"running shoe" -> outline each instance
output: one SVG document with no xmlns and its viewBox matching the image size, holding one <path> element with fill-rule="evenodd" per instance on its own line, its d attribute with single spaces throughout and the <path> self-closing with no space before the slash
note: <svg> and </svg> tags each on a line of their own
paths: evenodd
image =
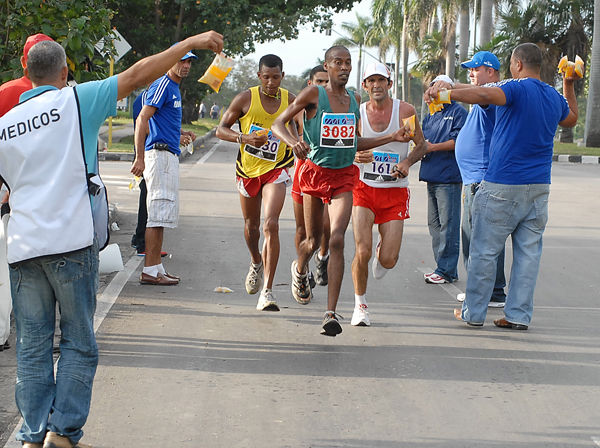
<svg viewBox="0 0 600 448">
<path fill-rule="evenodd" d="M 462 302 L 464 301 L 466 297 L 466 293 L 459 293 L 458 295 L 457 293 L 456 299 L 457 301 Z"/>
<path fill-rule="evenodd" d="M 505 302 L 494 301 L 490 301 L 488 304 L 488 307 L 491 308 L 504 308 L 505 304 Z"/>
<path fill-rule="evenodd" d="M 319 253 L 317 252 L 314 257 L 315 262 L 316 266 L 316 273 L 315 277 L 316 283 L 322 286 L 326 286 L 328 283 L 328 267 L 329 255 L 324 259 L 319 259 Z"/>
<path fill-rule="evenodd" d="M 430 275 L 425 277 L 425 282 L 432 284 L 438 284 L 451 283 L 443 277 L 438 275 L 434 273 Z"/>
<path fill-rule="evenodd" d="M 295 300 L 300 304 L 305 305 L 311 302 L 312 296 L 312 292 L 311 287 L 309 281 L 308 274 L 299 274 L 297 268 L 298 265 L 297 260 L 294 260 L 291 265 L 292 283 L 291 288 L 292 294 Z"/>
<path fill-rule="evenodd" d="M 313 275 L 312 271 L 309 271 L 308 276 L 309 284 L 311 288 L 311 290 L 316 287 L 316 283 L 314 275 Z"/>
<path fill-rule="evenodd" d="M 370 326 L 370 323 L 368 307 L 366 304 L 362 304 L 355 307 L 351 321 L 351 326 Z"/>
<path fill-rule="evenodd" d="M 247 276 L 245 281 L 245 285 L 247 293 L 252 295 L 258 292 L 262 286 L 263 282 L 263 264 L 261 260 L 261 263 L 257 265 L 251 262 Z"/>
<path fill-rule="evenodd" d="M 261 293 L 257 304 L 256 309 L 260 311 L 280 311 L 280 309 L 276 302 L 275 297 L 271 289 L 263 289 Z"/>
<path fill-rule="evenodd" d="M 324 316 L 323 321 L 322 327 L 321 334 L 334 337 L 338 334 L 342 333 L 342 328 L 338 320 L 343 318 L 342 316 L 332 311 L 327 311 Z"/>
</svg>

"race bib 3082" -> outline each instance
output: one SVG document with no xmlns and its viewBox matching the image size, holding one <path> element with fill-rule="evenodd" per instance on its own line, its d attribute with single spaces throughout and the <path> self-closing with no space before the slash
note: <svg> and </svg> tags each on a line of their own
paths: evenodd
<svg viewBox="0 0 600 448">
<path fill-rule="evenodd" d="M 320 146 L 324 147 L 344 149 L 354 149 L 356 136 L 356 119 L 354 114 L 342 113 L 324 113 L 322 117 L 320 137 Z"/>
</svg>

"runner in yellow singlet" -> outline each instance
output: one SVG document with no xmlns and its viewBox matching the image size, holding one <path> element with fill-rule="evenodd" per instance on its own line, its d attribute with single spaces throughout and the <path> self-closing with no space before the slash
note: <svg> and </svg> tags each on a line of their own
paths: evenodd
<svg viewBox="0 0 600 448">
<path fill-rule="evenodd" d="M 272 123 L 296 97 L 279 86 L 284 76 L 281 59 L 275 55 L 267 55 L 260 58 L 258 76 L 261 84 L 238 94 L 224 114 L 215 134 L 222 140 L 240 143 L 236 164 L 236 177 L 243 217 L 245 222 L 244 235 L 252 259 L 245 283 L 248 294 L 261 292 L 257 305 L 257 310 L 268 311 L 279 311 L 272 288 L 280 251 L 279 230 L 279 218 L 285 199 L 287 182 L 291 180 L 287 168 L 293 165 L 293 154 L 290 148 L 274 136 L 270 131 Z M 265 240 L 262 253 L 259 248 L 261 215 L 261 209 L 263 198 L 265 214 L 263 229 Z M 231 128 L 239 120 L 242 132 L 235 132 Z M 291 133 L 296 134 L 295 124 Z"/>
</svg>

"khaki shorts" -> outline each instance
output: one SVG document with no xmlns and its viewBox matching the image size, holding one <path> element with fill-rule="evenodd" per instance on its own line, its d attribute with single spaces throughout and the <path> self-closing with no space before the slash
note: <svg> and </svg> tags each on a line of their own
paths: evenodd
<svg viewBox="0 0 600 448">
<path fill-rule="evenodd" d="M 159 227 L 174 228 L 178 226 L 179 204 L 179 160 L 177 156 L 169 151 L 159 150 L 154 149 L 145 152 L 145 169 L 143 174 L 148 191 L 147 196 L 147 208 L 148 214 L 147 227 Z"/>
</svg>

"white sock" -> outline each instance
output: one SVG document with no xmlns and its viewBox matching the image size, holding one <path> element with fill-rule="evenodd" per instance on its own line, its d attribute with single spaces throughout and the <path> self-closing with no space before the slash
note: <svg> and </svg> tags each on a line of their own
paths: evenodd
<svg viewBox="0 0 600 448">
<path fill-rule="evenodd" d="M 142 272 L 153 277 L 157 277 L 157 276 L 159 272 L 158 266 L 160 265 L 157 265 L 153 266 L 144 267 Z"/>
<path fill-rule="evenodd" d="M 251 261 L 252 266 L 256 269 L 260 268 L 261 267 L 263 263 L 262 260 L 258 263 L 255 263 Z"/>
<path fill-rule="evenodd" d="M 366 294 L 361 295 L 355 294 L 355 307 L 357 307 L 360 305 L 367 305 L 366 298 Z"/>
<path fill-rule="evenodd" d="M 166 271 L 162 263 L 158 265 L 157 266 L 158 272 L 159 272 L 164 275 L 165 273 L 166 275 Z"/>
<path fill-rule="evenodd" d="M 321 257 L 320 253 L 317 253 L 317 256 L 320 261 L 323 261 L 328 259 L 329 257 L 329 250 L 326 255 L 322 257 Z"/>
</svg>

